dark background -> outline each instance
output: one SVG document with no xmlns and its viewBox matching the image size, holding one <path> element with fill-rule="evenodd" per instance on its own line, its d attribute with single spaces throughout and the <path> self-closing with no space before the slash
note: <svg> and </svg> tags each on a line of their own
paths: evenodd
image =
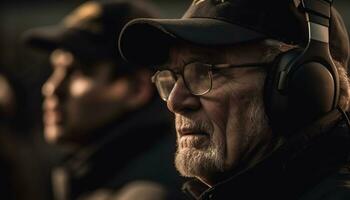
<svg viewBox="0 0 350 200">
<path fill-rule="evenodd" d="M 40 130 L 41 124 L 41 85 L 51 72 L 48 63 L 47 54 L 24 47 L 21 41 L 21 34 L 26 30 L 35 27 L 50 25 L 58 23 L 61 19 L 81 3 L 86 2 L 81 0 L 70 1 L 66 0 L 16 0 L 14 1 L 4 1 L 0 7 L 0 70 L 6 72 L 11 75 L 11 79 L 17 84 L 16 90 L 20 93 L 19 98 L 21 99 L 20 106 L 21 123 L 18 123 L 19 128 L 26 130 L 35 128 Z M 162 0 L 154 1 L 155 7 L 161 10 L 160 17 L 166 17 L 177 18 L 181 16 L 191 2 L 190 0 Z M 26 134 L 25 130 L 20 134 Z"/>
</svg>

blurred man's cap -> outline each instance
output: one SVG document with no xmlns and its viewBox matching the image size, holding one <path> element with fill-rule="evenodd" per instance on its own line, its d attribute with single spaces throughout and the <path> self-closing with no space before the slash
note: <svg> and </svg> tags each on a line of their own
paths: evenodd
<svg viewBox="0 0 350 200">
<path fill-rule="evenodd" d="M 116 41 L 123 26 L 129 21 L 136 18 L 146 17 L 149 18 L 155 17 L 155 12 L 149 5 L 140 1 L 121 1 L 91 1 L 84 3 L 64 18 L 59 24 L 51 26 L 32 29 L 24 33 L 24 41 L 31 46 L 44 50 L 51 51 L 57 48 L 63 48 L 71 51 L 76 55 L 83 58 L 92 59 L 121 59 L 118 50 Z"/>
<path fill-rule="evenodd" d="M 229 45 L 268 38 L 274 39 L 291 44 L 295 44 L 306 45 L 308 39 L 307 26 L 304 13 L 301 8 L 297 6 L 300 1 L 296 0 L 195 0 L 181 19 L 137 19 L 130 22 L 124 27 L 119 40 L 119 48 L 124 58 L 130 62 L 137 64 L 155 65 L 165 62 L 168 56 L 168 51 L 173 42 L 180 40 L 194 44 L 207 46 L 220 45 Z M 346 28 L 340 15 L 333 7 L 331 11 L 330 34 L 330 44 L 332 56 L 343 64 L 347 63 L 349 56 L 349 40 Z M 316 0 L 321 3 L 323 0 Z"/>
</svg>

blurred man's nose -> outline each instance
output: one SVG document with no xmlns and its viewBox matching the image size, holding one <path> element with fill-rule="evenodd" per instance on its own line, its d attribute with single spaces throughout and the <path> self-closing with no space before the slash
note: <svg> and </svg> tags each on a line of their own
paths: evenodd
<svg viewBox="0 0 350 200">
<path fill-rule="evenodd" d="M 69 75 L 68 72 L 71 67 L 72 69 L 73 61 L 74 63 L 74 58 L 73 54 L 67 51 L 60 49 L 56 49 L 56 50 L 52 52 L 50 58 L 51 64 L 53 68 L 53 72 L 46 82 L 45 83 L 42 88 L 42 92 L 43 96 L 47 97 L 55 95 L 59 96 L 61 94 L 65 93 L 66 88 L 65 87 Z"/>
<path fill-rule="evenodd" d="M 44 97 L 55 96 L 61 96 L 61 94 L 63 94 L 65 89 L 64 89 L 67 79 L 66 69 L 62 68 L 56 68 L 53 73 L 49 78 L 44 84 L 42 88 L 42 93 Z"/>
<path fill-rule="evenodd" d="M 199 109 L 200 105 L 200 102 L 199 97 L 192 94 L 185 85 L 182 76 L 181 78 L 180 76 L 171 92 L 167 101 L 167 106 L 168 108 L 171 112 L 180 114 L 186 112 L 193 111 Z"/>
</svg>

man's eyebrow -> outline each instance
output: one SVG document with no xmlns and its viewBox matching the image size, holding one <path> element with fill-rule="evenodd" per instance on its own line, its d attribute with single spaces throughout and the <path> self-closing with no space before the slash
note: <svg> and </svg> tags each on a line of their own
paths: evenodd
<svg viewBox="0 0 350 200">
<path fill-rule="evenodd" d="M 186 65 L 193 62 L 210 63 L 216 63 L 216 59 L 213 58 L 213 55 L 208 52 L 200 53 L 196 53 L 194 52 L 190 54 L 192 55 L 180 56 L 182 57 L 175 59 L 177 60 L 173 60 L 175 64 L 170 64 L 172 63 L 171 60 L 167 60 L 169 61 L 157 68 L 160 69 L 171 69 L 175 71 L 179 71 L 180 70 Z"/>
<path fill-rule="evenodd" d="M 241 63 L 234 63 L 236 64 L 228 63 L 214 63 L 212 64 L 216 66 L 214 67 L 220 68 L 233 67 L 249 67 L 260 66 L 264 66 L 271 65 L 271 62 L 243 62 Z M 210 62 L 209 64 L 211 64 Z"/>
<path fill-rule="evenodd" d="M 207 60 L 200 56 L 194 56 L 196 55 L 189 57 L 185 59 L 184 59 L 182 64 L 185 65 L 186 65 L 190 63 L 196 62 L 200 62 L 205 63 Z"/>
<path fill-rule="evenodd" d="M 171 62 L 168 62 L 161 66 L 161 69 L 171 69 L 175 71 L 179 71 L 178 70 L 183 68 L 185 65 L 194 61 L 198 61 L 201 60 L 197 57 L 199 56 L 192 56 L 190 57 L 183 58 L 178 58 L 175 63 L 176 64 L 171 64 Z"/>
</svg>

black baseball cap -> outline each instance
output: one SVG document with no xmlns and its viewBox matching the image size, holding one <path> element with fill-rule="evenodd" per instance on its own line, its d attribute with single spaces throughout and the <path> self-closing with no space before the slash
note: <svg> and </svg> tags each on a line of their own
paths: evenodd
<svg viewBox="0 0 350 200">
<path fill-rule="evenodd" d="M 181 40 L 199 45 L 207 46 L 230 45 L 269 38 L 278 40 L 290 44 L 305 46 L 308 42 L 307 23 L 305 19 L 305 14 L 300 5 L 300 0 L 194 0 L 190 7 L 181 19 L 137 19 L 128 23 L 123 29 L 119 39 L 119 49 L 123 57 L 128 61 L 137 64 L 155 65 L 165 62 L 168 57 L 169 47 L 177 41 Z M 347 31 L 343 21 L 340 15 L 333 7 L 331 11 L 330 32 L 330 48 L 332 56 L 346 66 L 349 58 L 349 40 Z M 316 0 L 321 3 L 324 0 Z"/>
<path fill-rule="evenodd" d="M 51 26 L 36 28 L 29 30 L 23 34 L 23 41 L 30 46 L 49 51 L 59 48 L 67 49 L 79 57 L 87 59 L 111 59 L 122 60 L 118 50 L 116 42 L 123 27 L 126 23 L 133 19 L 143 17 L 151 18 L 156 16 L 157 14 L 152 6 L 141 1 L 113 0 L 108 1 L 89 1 L 81 5 L 69 14 L 58 24 Z"/>
</svg>

